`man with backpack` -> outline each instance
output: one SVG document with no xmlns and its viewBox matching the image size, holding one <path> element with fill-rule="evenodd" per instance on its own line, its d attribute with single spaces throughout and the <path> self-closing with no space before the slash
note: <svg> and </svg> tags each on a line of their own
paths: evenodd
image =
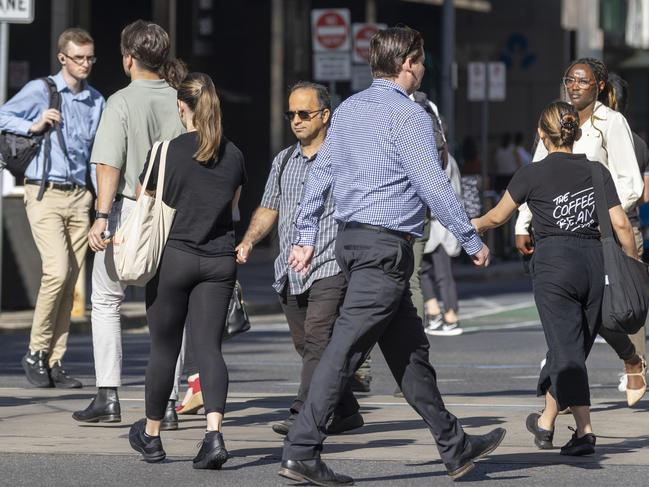
<svg viewBox="0 0 649 487">
<path fill-rule="evenodd" d="M 89 227 L 89 213 L 94 198 L 88 186 L 89 176 L 88 171 L 91 148 L 105 102 L 100 93 L 86 82 L 96 60 L 94 53 L 94 41 L 87 31 L 77 28 L 69 28 L 59 36 L 57 57 L 61 67 L 61 72 L 47 78 L 29 81 L 16 95 L 0 108 L 0 147 L 7 166 L 15 176 L 24 178 L 24 202 L 33 237 L 42 261 L 42 277 L 35 308 L 28 352 L 21 361 L 28 381 L 37 387 L 80 388 L 82 383 L 68 375 L 61 363 L 66 350 L 75 284 L 87 251 L 87 234 Z M 11 165 L 12 158 L 24 158 L 24 177 L 20 166 Z M 32 144 L 33 158 L 30 153 L 20 153 Z"/>
<path fill-rule="evenodd" d="M 295 273 L 287 263 L 292 244 L 296 238 L 294 222 L 309 171 L 326 136 L 331 116 L 331 101 L 325 86 L 308 82 L 299 82 L 291 88 L 289 95 L 289 110 L 286 117 L 298 142 L 281 151 L 273 161 L 261 204 L 254 213 L 250 225 L 237 249 L 237 261 L 241 264 L 246 262 L 254 246 L 266 236 L 277 221 L 280 246 L 280 253 L 275 262 L 275 282 L 273 286 L 278 293 L 282 307 L 287 319 L 296 350 L 302 358 L 301 378 L 298 393 L 290 408 L 288 417 L 271 426 L 276 433 L 286 435 L 297 417 L 307 396 L 313 373 L 330 339 L 339 308 L 344 298 L 347 284 L 335 259 L 334 249 L 338 226 L 333 217 L 334 209 L 332 195 L 327 195 L 325 208 L 320 218 L 320 230 L 316 243 L 315 257 L 307 273 Z M 328 434 L 340 433 L 363 426 L 363 417 L 358 413 L 359 406 L 348 384 L 328 427 Z"/>
</svg>

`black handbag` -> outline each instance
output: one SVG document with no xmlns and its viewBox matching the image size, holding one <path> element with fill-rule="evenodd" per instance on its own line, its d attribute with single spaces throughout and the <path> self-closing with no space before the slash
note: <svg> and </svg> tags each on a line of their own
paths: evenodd
<svg viewBox="0 0 649 487">
<path fill-rule="evenodd" d="M 236 281 L 230 301 L 228 309 L 226 328 L 224 332 L 223 340 L 227 340 L 250 329 L 250 323 L 248 314 L 246 310 L 243 298 L 242 290 L 239 282 Z"/>
<path fill-rule="evenodd" d="M 591 173 L 595 194 L 597 212 L 600 228 L 604 259 L 605 277 L 605 286 L 602 305 L 602 326 L 611 331 L 628 334 L 636 333 L 645 323 L 649 307 L 649 267 L 644 263 L 627 256 L 622 250 L 615 239 L 605 198 L 605 193 L 602 173 L 598 162 L 592 162 Z"/>
</svg>

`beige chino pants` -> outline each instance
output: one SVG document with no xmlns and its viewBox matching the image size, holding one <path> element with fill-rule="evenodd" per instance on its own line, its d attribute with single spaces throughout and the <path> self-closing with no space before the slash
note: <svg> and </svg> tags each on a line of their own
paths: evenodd
<svg viewBox="0 0 649 487">
<path fill-rule="evenodd" d="M 47 188 L 41 201 L 36 200 L 39 189 L 37 185 L 25 185 L 24 202 L 33 237 L 42 261 L 42 277 L 35 308 L 29 347 L 32 352 L 43 351 L 49 353 L 49 367 L 62 358 L 66 351 L 75 284 L 87 250 L 87 234 L 89 230 L 89 212 L 93 200 L 91 192 L 84 189 L 65 191 Z"/>
</svg>

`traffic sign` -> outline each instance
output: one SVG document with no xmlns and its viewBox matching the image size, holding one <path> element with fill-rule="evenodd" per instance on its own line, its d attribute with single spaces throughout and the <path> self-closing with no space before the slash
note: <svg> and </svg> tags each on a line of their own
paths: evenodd
<svg viewBox="0 0 649 487">
<path fill-rule="evenodd" d="M 351 71 L 351 57 L 349 52 L 318 52 L 313 54 L 313 69 L 314 79 L 318 81 L 346 81 L 350 80 L 352 76 Z"/>
<path fill-rule="evenodd" d="M 502 62 L 488 62 L 489 96 L 489 101 L 504 101 L 506 98 L 506 65 Z"/>
<path fill-rule="evenodd" d="M 349 9 L 315 9 L 311 11 L 312 42 L 313 52 L 326 52 L 349 51 L 351 46 L 350 37 L 350 13 Z"/>
<path fill-rule="evenodd" d="M 34 0 L 0 0 L 0 22 L 15 23 L 31 23 L 34 18 Z"/>
<path fill-rule="evenodd" d="M 504 63 L 500 62 L 491 62 L 487 63 L 477 62 L 470 62 L 467 67 L 468 72 L 467 97 L 469 101 L 483 101 L 486 93 L 489 101 L 504 101 L 506 97 L 506 67 Z"/>
<path fill-rule="evenodd" d="M 354 63 L 361 64 L 369 62 L 369 48 L 371 37 L 379 31 L 387 28 L 387 24 L 365 23 L 354 23 L 352 26 L 352 34 L 353 46 L 352 50 Z"/>
</svg>

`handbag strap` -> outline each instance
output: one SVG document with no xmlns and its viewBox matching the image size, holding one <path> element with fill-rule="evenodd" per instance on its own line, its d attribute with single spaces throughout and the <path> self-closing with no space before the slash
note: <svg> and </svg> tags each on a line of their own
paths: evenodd
<svg viewBox="0 0 649 487">
<path fill-rule="evenodd" d="M 162 143 L 161 141 L 154 142 L 154 144 L 150 152 L 149 160 L 147 166 L 147 171 L 144 179 L 142 183 L 142 190 L 145 191 L 148 185 L 148 183 L 152 170 L 154 163 L 155 157 L 157 153 L 158 149 Z"/>
<path fill-rule="evenodd" d="M 169 140 L 165 140 L 167 141 L 162 142 L 162 146 L 160 158 L 156 191 L 156 204 L 162 204 L 162 199 L 164 188 L 166 166 L 167 152 L 169 144 Z"/>
<path fill-rule="evenodd" d="M 605 190 L 603 177 L 602 175 L 603 171 L 598 166 L 600 162 L 591 162 L 591 177 L 595 194 L 596 209 L 600 228 L 600 232 L 603 238 L 613 238 L 613 231 L 610 219 L 608 208 L 605 197 Z"/>
</svg>

